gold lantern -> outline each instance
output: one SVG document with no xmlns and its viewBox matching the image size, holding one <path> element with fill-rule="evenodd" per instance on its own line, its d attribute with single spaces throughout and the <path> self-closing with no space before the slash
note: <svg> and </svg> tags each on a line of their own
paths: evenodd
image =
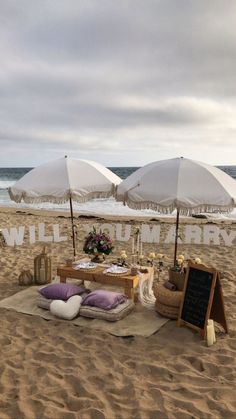
<svg viewBox="0 0 236 419">
<path fill-rule="evenodd" d="M 34 280 L 36 284 L 45 284 L 51 282 L 52 277 L 51 258 L 47 255 L 46 250 L 44 246 L 42 253 L 34 258 Z"/>
</svg>

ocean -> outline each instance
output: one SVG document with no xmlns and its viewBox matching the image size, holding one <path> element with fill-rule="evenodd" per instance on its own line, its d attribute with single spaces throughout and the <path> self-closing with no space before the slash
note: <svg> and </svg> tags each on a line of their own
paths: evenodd
<svg viewBox="0 0 236 419">
<path fill-rule="evenodd" d="M 50 203 L 32 204 L 27 204 L 23 203 L 17 204 L 9 199 L 7 188 L 11 186 L 26 173 L 33 168 L 0 168 L 0 207 L 10 207 L 18 209 L 23 208 L 69 211 L 69 204 L 67 203 L 58 205 Z M 143 210 L 139 211 L 133 210 L 121 203 L 115 201 L 113 197 L 108 199 L 98 199 L 79 204 L 75 202 L 73 204 L 74 211 L 79 213 L 82 215 L 88 215 L 95 214 L 100 216 L 103 215 L 118 215 L 116 216 L 130 215 L 155 216 L 158 214 L 154 211 L 150 210 Z M 109 167 L 113 172 L 123 179 L 127 178 L 132 173 L 140 167 Z M 217 166 L 221 169 L 235 179 L 236 179 L 236 166 Z M 232 215 L 234 219 L 236 217 L 235 210 Z"/>
</svg>

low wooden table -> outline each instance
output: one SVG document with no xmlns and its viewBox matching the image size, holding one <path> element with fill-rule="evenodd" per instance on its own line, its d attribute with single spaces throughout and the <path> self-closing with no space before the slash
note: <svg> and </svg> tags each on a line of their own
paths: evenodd
<svg viewBox="0 0 236 419">
<path fill-rule="evenodd" d="M 60 283 L 65 283 L 67 278 L 72 278 L 79 279 L 83 281 L 88 281 L 97 282 L 103 284 L 119 286 L 124 288 L 124 292 L 126 296 L 130 299 L 134 300 L 134 289 L 138 286 L 139 280 L 139 275 L 131 276 L 130 274 L 118 275 L 111 275 L 104 273 L 105 267 L 99 266 L 95 269 L 89 270 L 85 270 L 81 269 L 77 270 L 72 267 L 65 266 L 61 266 L 57 268 L 57 274 L 60 278 Z"/>
</svg>

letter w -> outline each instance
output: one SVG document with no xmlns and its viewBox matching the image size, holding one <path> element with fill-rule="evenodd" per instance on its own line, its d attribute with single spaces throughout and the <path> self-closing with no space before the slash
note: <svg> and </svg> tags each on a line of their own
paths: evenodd
<svg viewBox="0 0 236 419">
<path fill-rule="evenodd" d="M 22 245 L 24 239 L 25 227 L 20 225 L 19 230 L 15 227 L 10 228 L 10 232 L 9 233 L 8 229 L 2 229 L 2 232 L 6 241 L 7 245 L 11 246 L 18 245 Z"/>
</svg>

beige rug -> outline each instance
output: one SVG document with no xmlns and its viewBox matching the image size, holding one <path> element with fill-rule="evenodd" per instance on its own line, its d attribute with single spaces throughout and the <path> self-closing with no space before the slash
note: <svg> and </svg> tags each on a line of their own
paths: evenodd
<svg viewBox="0 0 236 419">
<path fill-rule="evenodd" d="M 78 326 L 88 327 L 94 329 L 109 333 L 113 335 L 122 337 L 129 336 L 140 336 L 147 337 L 157 332 L 169 320 L 160 316 L 153 310 L 149 310 L 137 303 L 134 311 L 123 319 L 116 322 L 110 322 L 98 319 L 89 319 L 81 316 L 69 321 Z M 0 308 L 11 309 L 21 313 L 43 317 L 44 319 L 68 322 L 68 320 L 62 320 L 55 317 L 48 311 L 37 307 L 36 300 L 38 293 L 37 291 L 38 287 L 32 286 L 10 297 L 3 299 L 0 303 Z"/>
</svg>

